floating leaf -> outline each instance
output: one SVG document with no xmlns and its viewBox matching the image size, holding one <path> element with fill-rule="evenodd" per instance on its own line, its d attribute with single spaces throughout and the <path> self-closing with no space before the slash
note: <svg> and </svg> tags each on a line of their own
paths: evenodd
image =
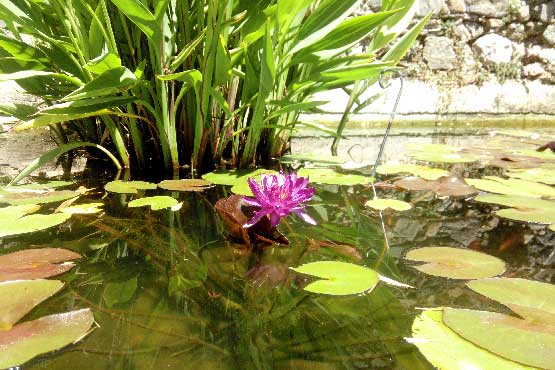
<svg viewBox="0 0 555 370">
<path fill-rule="evenodd" d="M 23 192 L 30 191 L 28 192 L 39 191 L 46 191 L 61 187 L 72 185 L 75 183 L 67 181 L 49 181 L 44 183 L 34 183 L 19 185 L 12 185 L 4 187 L 0 187 L 0 191 L 17 192 Z"/>
<path fill-rule="evenodd" d="M 444 176 L 448 176 L 451 174 L 447 171 L 442 169 L 434 168 L 427 166 L 418 165 L 414 164 L 384 164 L 377 167 L 377 173 L 384 175 L 389 175 L 403 173 L 407 173 L 412 175 L 417 176 L 426 180 L 436 180 Z"/>
<path fill-rule="evenodd" d="M 519 278 L 492 278 L 488 279 L 482 279 L 468 282 L 467 286 L 473 290 L 508 307 L 513 311 L 526 319 L 536 321 L 540 323 L 549 323 L 555 326 L 555 285 Z"/>
<path fill-rule="evenodd" d="M 546 209 L 542 210 L 534 209 L 525 210 L 509 208 L 496 211 L 495 213 L 497 216 L 513 220 L 531 223 L 547 224 L 551 224 L 555 223 L 555 209 Z"/>
<path fill-rule="evenodd" d="M 12 189 L 14 187 L 4 188 L 4 192 L 0 193 L 0 203 L 6 203 L 12 205 L 41 204 L 59 202 L 81 195 L 77 192 L 68 190 L 60 191 L 41 191 L 29 189 L 25 189 L 24 191 L 16 191 Z"/>
<path fill-rule="evenodd" d="M 533 182 L 538 182 L 550 185 L 555 185 L 555 170 L 551 168 L 531 168 L 529 169 L 516 169 L 508 170 L 506 173 L 507 176 Z"/>
<path fill-rule="evenodd" d="M 84 309 L 75 311 L 47 316 L 36 320 L 23 323 L 15 326 L 10 331 L 0 331 L 0 352 L 3 354 L 0 357 L 0 368 L 8 368 L 18 366 L 41 354 L 56 350 L 73 343 L 79 340 L 88 334 L 94 322 L 94 318 L 92 312 L 88 309 Z"/>
<path fill-rule="evenodd" d="M 209 187 L 212 184 L 206 180 L 198 179 L 181 179 L 179 180 L 165 180 L 159 183 L 158 186 L 159 187 L 166 190 L 187 192 L 194 191 L 202 191 Z"/>
<path fill-rule="evenodd" d="M 70 214 L 93 214 L 98 213 L 102 211 L 101 207 L 105 206 L 104 205 L 103 203 L 84 203 L 86 204 L 81 204 L 69 206 L 64 208 L 60 209 L 60 212 Z"/>
<path fill-rule="evenodd" d="M 202 179 L 209 181 L 210 183 L 222 185 L 235 185 L 239 183 L 246 182 L 247 178 L 253 177 L 257 177 L 262 174 L 267 173 L 276 173 L 278 172 L 264 169 L 258 169 L 256 170 L 240 170 L 218 171 L 208 173 L 203 175 Z"/>
<path fill-rule="evenodd" d="M 133 296 L 137 288 L 137 278 L 136 276 L 124 282 L 113 282 L 106 284 L 103 296 L 106 306 L 109 308 L 117 304 L 127 303 Z"/>
<path fill-rule="evenodd" d="M 555 223 L 553 224 L 548 227 L 550 229 L 548 230 L 555 231 Z"/>
<path fill-rule="evenodd" d="M 505 263 L 496 257 L 466 249 L 447 247 L 423 247 L 425 248 L 412 249 L 405 255 L 405 259 L 413 261 L 429 262 L 425 264 L 412 267 L 426 274 L 456 279 L 475 279 L 491 277 L 501 274 L 505 271 Z"/>
<path fill-rule="evenodd" d="M 253 197 L 253 194 L 248 184 L 245 179 L 245 181 L 234 185 L 231 188 L 231 190 L 234 194 L 248 196 Z"/>
<path fill-rule="evenodd" d="M 443 314 L 443 322 L 452 330 L 467 340 L 483 348 L 510 360 L 528 365 L 546 369 L 551 368 L 555 362 L 555 326 L 537 323 L 493 312 L 469 310 L 465 309 L 445 308 Z"/>
<path fill-rule="evenodd" d="M 431 181 L 425 180 L 418 177 L 408 177 L 394 182 L 394 185 L 409 190 L 429 190 L 434 192 L 438 197 L 466 197 L 477 193 L 475 188 L 465 183 L 464 179 L 457 176 L 444 176 L 437 180 Z"/>
<path fill-rule="evenodd" d="M 493 193 L 542 198 L 540 197 L 555 198 L 555 188 L 544 184 L 517 179 L 505 179 L 493 176 L 486 176 L 481 179 L 466 179 L 466 182 L 481 190 Z"/>
<path fill-rule="evenodd" d="M 168 196 L 153 196 L 151 197 L 146 197 L 133 200 L 128 203 L 128 207 L 137 207 L 150 206 L 152 210 L 160 210 L 166 208 L 170 208 L 176 206 L 179 202 L 175 198 Z"/>
<path fill-rule="evenodd" d="M 404 211 L 408 210 L 412 208 L 411 204 L 400 200 L 392 199 L 380 199 L 376 198 L 365 202 L 365 206 L 373 209 L 378 210 L 392 209 L 398 211 Z"/>
<path fill-rule="evenodd" d="M 555 207 L 555 201 L 546 200 L 538 198 L 534 198 L 523 196 L 512 195 L 492 194 L 483 194 L 485 195 L 480 195 L 474 198 L 475 201 L 506 206 L 521 209 L 527 210 L 544 209 L 550 209 Z"/>
<path fill-rule="evenodd" d="M 279 158 L 279 161 L 286 164 L 303 163 L 307 162 L 312 164 L 319 165 L 340 165 L 344 163 L 344 160 L 336 156 L 315 154 L 293 154 L 289 155 L 285 155 Z"/>
<path fill-rule="evenodd" d="M 6 281 L 0 283 L 0 298 L 2 303 L 0 303 L 0 331 L 9 330 L 14 324 L 32 309 L 47 298 L 53 295 L 61 289 L 64 285 L 61 281 L 55 280 L 28 280 Z"/>
<path fill-rule="evenodd" d="M 319 261 L 302 265 L 296 268 L 290 268 L 299 273 L 305 274 L 325 279 L 313 282 L 307 285 L 304 289 L 310 292 L 317 293 L 335 295 L 347 295 L 363 293 L 372 290 L 378 283 L 379 277 L 377 272 L 362 266 L 349 263 L 333 261 Z"/>
<path fill-rule="evenodd" d="M 48 215 L 40 214 L 25 215 L 34 212 L 40 208 L 40 206 L 31 204 L 26 205 L 12 206 L 0 208 L 0 237 L 15 235 L 32 232 L 49 228 L 61 224 L 67 220 L 72 216 L 69 214 L 52 214 Z"/>
<path fill-rule="evenodd" d="M 413 343 L 432 364 L 439 369 L 446 370 L 491 370 L 495 369 L 512 370 L 523 370 L 532 368 L 506 359 L 479 347 L 463 338 L 453 331 L 443 323 L 443 310 L 425 310 L 415 318 L 412 327 L 412 338 L 406 339 L 411 343 Z"/>
<path fill-rule="evenodd" d="M 452 163 L 466 163 L 478 161 L 481 157 L 471 154 L 461 153 L 459 149 L 441 144 L 424 144 L 426 145 L 412 146 L 411 151 L 407 154 L 414 159 L 429 162 Z"/>
<path fill-rule="evenodd" d="M 339 173 L 331 169 L 309 169 L 303 168 L 298 171 L 298 177 L 309 177 L 310 182 L 313 183 L 335 185 L 344 185 L 349 186 L 372 183 L 375 179 L 369 176 L 351 174 L 347 174 Z"/>
<path fill-rule="evenodd" d="M 0 282 L 13 280 L 39 279 L 57 275 L 65 272 L 71 269 L 75 265 L 71 262 L 64 262 L 81 258 L 79 254 L 65 249 L 55 248 L 43 248 L 41 249 L 27 249 L 7 254 L 0 256 Z"/>
<path fill-rule="evenodd" d="M 152 190 L 157 188 L 157 184 L 141 181 L 126 181 L 117 180 L 107 183 L 104 187 L 105 190 L 111 192 L 125 194 L 136 194 L 140 190 Z"/>
</svg>

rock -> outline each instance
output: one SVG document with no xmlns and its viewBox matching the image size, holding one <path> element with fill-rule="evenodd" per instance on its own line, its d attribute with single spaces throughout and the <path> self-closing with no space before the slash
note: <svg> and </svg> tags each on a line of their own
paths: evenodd
<svg viewBox="0 0 555 370">
<path fill-rule="evenodd" d="M 526 49 L 524 44 L 522 43 L 513 43 L 513 60 L 519 60 L 526 55 Z"/>
<path fill-rule="evenodd" d="M 543 48 L 539 45 L 535 45 L 530 47 L 526 50 L 526 56 L 529 60 L 534 61 L 540 61 L 546 63 L 555 63 L 555 49 L 551 48 Z"/>
<path fill-rule="evenodd" d="M 454 69 L 457 59 L 454 49 L 454 44 L 452 39 L 446 37 L 429 36 L 426 39 L 423 51 L 423 56 L 431 70 L 449 70 Z"/>
<path fill-rule="evenodd" d="M 518 7 L 516 10 L 516 18 L 517 20 L 522 22 L 524 21 L 528 21 L 530 18 L 530 9 L 528 4 L 524 1 L 519 1 L 521 2 L 517 5 Z"/>
<path fill-rule="evenodd" d="M 532 79 L 541 77 L 546 74 L 546 72 L 541 63 L 536 62 L 536 63 L 529 64 L 523 67 L 523 76 L 527 78 L 532 78 Z"/>
<path fill-rule="evenodd" d="M 444 0 L 419 0 L 418 6 L 416 11 L 416 15 L 420 17 L 422 17 L 431 12 L 434 14 L 439 14 L 444 4 Z"/>
<path fill-rule="evenodd" d="M 526 30 L 525 26 L 521 23 L 510 23 L 505 31 L 505 35 L 510 39 L 514 41 L 520 42 L 524 40 L 526 37 Z"/>
<path fill-rule="evenodd" d="M 474 58 L 474 54 L 471 49 L 468 45 L 464 44 L 462 47 L 460 56 L 462 60 L 461 71 L 461 82 L 464 84 L 471 84 L 476 82 L 477 75 L 476 66 L 476 62 Z"/>
<path fill-rule="evenodd" d="M 543 33 L 543 37 L 546 42 L 553 46 L 555 46 L 555 24 L 550 24 L 552 25 L 547 26 Z"/>
<path fill-rule="evenodd" d="M 486 65 L 490 65 L 502 63 L 511 63 L 513 52 L 513 44 L 511 40 L 496 34 L 488 34 L 481 37 L 474 43 L 473 47 Z"/>
<path fill-rule="evenodd" d="M 537 5 L 533 8 L 533 13 L 534 19 L 536 19 L 544 23 L 550 23 L 553 18 L 553 17 L 555 10 L 555 1 L 549 1 L 549 2 Z"/>
<path fill-rule="evenodd" d="M 488 18 L 486 22 L 486 26 L 489 28 L 495 29 L 500 28 L 504 25 L 504 21 L 502 19 L 492 18 Z"/>
<path fill-rule="evenodd" d="M 555 87 L 552 85 L 547 85 L 543 84 L 538 80 L 524 82 L 528 92 L 528 111 L 542 114 L 552 114 L 555 110 L 555 106 L 552 101 L 555 101 Z"/>
<path fill-rule="evenodd" d="M 480 24 L 476 22 L 469 22 L 465 24 L 470 33 L 471 37 L 471 39 L 475 39 L 483 35 L 484 33 L 484 27 Z"/>
<path fill-rule="evenodd" d="M 509 12 L 512 0 L 466 0 L 466 9 L 468 13 L 489 17 L 493 17 L 500 18 L 506 16 Z"/>
<path fill-rule="evenodd" d="M 453 32 L 456 37 L 461 41 L 464 43 L 466 43 L 472 39 L 471 33 L 470 32 L 467 27 L 463 24 L 458 24 L 453 28 Z"/>
<path fill-rule="evenodd" d="M 460 14 L 462 14 L 466 12 L 466 5 L 464 1 L 465 0 L 447 0 L 447 4 L 448 8 L 451 13 Z"/>
</svg>

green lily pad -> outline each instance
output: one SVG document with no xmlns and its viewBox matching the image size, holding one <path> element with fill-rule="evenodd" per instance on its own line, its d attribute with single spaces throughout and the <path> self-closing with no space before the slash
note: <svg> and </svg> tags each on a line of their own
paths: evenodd
<svg viewBox="0 0 555 370">
<path fill-rule="evenodd" d="M 478 189 L 481 190 L 493 193 L 542 198 L 542 197 L 549 198 L 555 198 L 555 188 L 544 184 L 517 179 L 505 179 L 493 176 L 486 176 L 481 179 L 464 179 L 468 184 L 472 185 Z"/>
<path fill-rule="evenodd" d="M 373 183 L 374 178 L 370 176 L 351 174 L 347 174 L 339 173 L 331 169 L 309 169 L 303 168 L 298 171 L 297 175 L 300 177 L 309 177 L 309 181 L 313 183 L 335 185 L 343 185 L 350 186 Z"/>
<path fill-rule="evenodd" d="M 548 323 L 555 326 L 555 285 L 519 278 L 491 278 L 489 279 L 482 279 L 468 282 L 467 286 L 473 290 L 508 307 L 513 311 L 526 319 L 540 323 Z"/>
<path fill-rule="evenodd" d="M 551 225 L 547 228 L 550 229 L 548 230 L 555 231 L 555 223 Z"/>
<path fill-rule="evenodd" d="M 444 370 L 491 370 L 495 369 L 504 370 L 528 370 L 534 368 L 511 361 L 486 350 L 464 339 L 448 327 L 443 322 L 443 310 L 425 310 L 415 318 L 412 327 L 412 337 L 407 340 L 414 344 L 421 352 L 436 368 Z"/>
<path fill-rule="evenodd" d="M 105 206 L 104 205 L 103 203 L 87 203 L 83 204 L 74 205 L 66 207 L 60 209 L 60 212 L 70 214 L 93 214 L 98 213 L 102 211 L 101 207 Z"/>
<path fill-rule="evenodd" d="M 411 204 L 400 200 L 392 199 L 379 199 L 375 198 L 366 202 L 365 206 L 373 209 L 378 210 L 392 209 L 398 211 L 404 211 L 408 210 L 412 208 Z"/>
<path fill-rule="evenodd" d="M 445 308 L 443 314 L 443 322 L 451 329 L 465 339 L 481 347 L 507 359 L 531 366 L 547 369 L 551 368 L 555 362 L 555 326 L 537 323 L 494 312 L 477 311 L 465 309 Z"/>
<path fill-rule="evenodd" d="M 429 162 L 450 163 L 468 163 L 477 161 L 481 158 L 476 155 L 464 153 L 461 153 L 459 149 L 442 144 L 424 144 L 426 145 L 411 146 L 411 150 L 407 155 L 417 160 Z"/>
<path fill-rule="evenodd" d="M 194 191 L 202 191 L 208 188 L 212 184 L 206 180 L 200 179 L 181 179 L 179 180 L 165 180 L 159 183 L 158 186 L 159 187 L 166 190 L 175 191 L 187 192 Z"/>
<path fill-rule="evenodd" d="M 534 209 L 527 209 L 529 210 L 508 208 L 509 209 L 502 209 L 495 212 L 496 215 L 500 217 L 523 222 L 545 224 L 551 224 L 555 223 L 555 209 L 546 209 L 542 210 Z"/>
<path fill-rule="evenodd" d="M 510 154 L 527 156 L 536 158 L 551 162 L 555 162 L 555 153 L 553 153 L 547 150 L 547 151 L 540 152 L 536 150 L 530 149 L 517 149 L 519 150 L 510 151 Z"/>
<path fill-rule="evenodd" d="M 315 154 L 294 154 L 289 155 L 285 155 L 279 158 L 280 163 L 291 164 L 308 162 L 316 165 L 340 165 L 346 162 L 344 160 L 336 156 Z"/>
<path fill-rule="evenodd" d="M 0 331 L 8 330 L 18 321 L 32 309 L 40 303 L 60 290 L 64 285 L 61 281 L 55 280 L 44 280 L 38 279 L 36 280 L 28 280 L 6 281 L 0 283 L 0 299 L 2 303 L 0 303 Z"/>
<path fill-rule="evenodd" d="M 0 357 L 0 368 L 9 368 L 18 366 L 41 354 L 56 350 L 78 341 L 88 334 L 94 322 L 94 318 L 92 312 L 88 309 L 84 309 L 75 311 L 47 316 L 36 320 L 27 322 L 14 326 L 11 330 L 5 331 L 0 331 L 0 352 L 3 354 Z"/>
<path fill-rule="evenodd" d="M 331 261 L 319 261 L 302 265 L 296 268 L 290 268 L 299 273 L 313 276 L 325 279 L 326 280 L 318 280 L 307 285 L 304 289 L 310 292 L 323 294 L 336 295 L 347 295 L 363 293 L 372 290 L 377 284 L 379 280 L 379 276 L 377 272 L 368 268 L 350 263 Z"/>
<path fill-rule="evenodd" d="M 257 177 L 262 174 L 269 173 L 278 173 L 275 171 L 263 169 L 258 169 L 256 170 L 240 170 L 218 171 L 208 173 L 203 175 L 202 179 L 206 180 L 213 184 L 226 185 L 235 185 L 242 182 L 246 182 L 247 178 L 253 177 Z"/>
<path fill-rule="evenodd" d="M 505 271 L 505 263 L 496 257 L 466 249 L 447 247 L 425 247 L 411 250 L 405 255 L 405 259 L 413 261 L 428 262 L 422 265 L 412 266 L 416 269 L 426 274 L 456 279 L 477 279 L 491 277 L 501 274 Z"/>
<path fill-rule="evenodd" d="M 409 190 L 429 190 L 434 192 L 439 197 L 467 197 L 477 193 L 476 189 L 468 184 L 461 178 L 457 176 L 445 176 L 432 181 L 422 179 L 418 177 L 409 177 L 395 181 L 393 185 Z"/>
<path fill-rule="evenodd" d="M 136 194 L 140 190 L 152 190 L 157 188 L 157 184 L 141 181 L 126 181 L 117 180 L 107 183 L 104 187 L 105 190 L 111 192 L 125 194 Z"/>
<path fill-rule="evenodd" d="M 38 249 L 27 249 L 3 255 L 0 256 L 0 282 L 6 281 L 17 280 L 39 279 L 54 276 L 65 272 L 71 269 L 75 264 L 71 262 L 65 262 L 81 258 L 80 255 L 69 250 L 58 248 L 42 248 Z"/>
<path fill-rule="evenodd" d="M 231 187 L 231 191 L 235 194 L 249 196 L 253 197 L 253 194 L 249 186 L 247 181 L 246 180 L 244 181 L 234 185 Z"/>
<path fill-rule="evenodd" d="M 538 182 L 550 185 L 555 185 L 555 170 L 551 168 L 545 168 L 539 167 L 541 168 L 520 169 L 516 169 L 508 170 L 506 173 L 507 176 L 533 182 Z"/>
<path fill-rule="evenodd" d="M 5 191 L 10 192 L 25 192 L 42 191 L 46 191 L 62 187 L 71 185 L 75 184 L 73 182 L 65 181 L 49 181 L 44 183 L 33 183 L 21 185 L 12 185 L 4 187 L 0 187 L 0 193 Z"/>
<path fill-rule="evenodd" d="M 113 282 L 106 284 L 106 286 L 103 295 L 104 301 L 107 307 L 110 308 L 117 304 L 127 303 L 134 296 L 137 286 L 138 280 L 136 276 L 124 282 Z"/>
<path fill-rule="evenodd" d="M 152 210 L 159 210 L 176 206 L 179 202 L 175 198 L 168 196 L 153 196 L 151 197 L 146 197 L 133 200 L 128 203 L 128 207 L 137 207 L 150 206 Z"/>
<path fill-rule="evenodd" d="M 550 209 L 555 207 L 555 201 L 546 200 L 538 198 L 534 198 L 523 196 L 512 195 L 494 194 L 483 194 L 485 195 L 480 195 L 474 198 L 474 200 L 483 203 L 495 204 L 510 207 L 527 210 L 546 209 Z"/>
<path fill-rule="evenodd" d="M 377 167 L 377 173 L 384 175 L 389 175 L 393 174 L 406 173 L 416 176 L 426 180 L 436 180 L 444 176 L 448 176 L 451 174 L 447 171 L 442 169 L 434 168 L 427 166 L 418 165 L 414 164 L 384 164 Z"/>
<path fill-rule="evenodd" d="M 69 214 L 57 213 L 48 215 L 40 214 L 34 214 L 28 215 L 26 214 L 34 212 L 41 207 L 37 205 L 28 204 L 24 205 L 16 206 L 11 206 L 0 208 L 0 237 L 33 232 L 49 228 L 61 224 L 67 220 L 72 216 Z"/>
<path fill-rule="evenodd" d="M 12 190 L 0 193 L 0 203 L 4 203 L 12 205 L 42 204 L 58 202 L 80 196 L 79 192 L 67 190 L 61 191 L 12 191 Z"/>
</svg>

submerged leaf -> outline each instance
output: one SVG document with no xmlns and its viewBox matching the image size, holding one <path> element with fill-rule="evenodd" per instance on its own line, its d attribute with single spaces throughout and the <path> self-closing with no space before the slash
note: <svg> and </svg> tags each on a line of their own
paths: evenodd
<svg viewBox="0 0 555 370">
<path fill-rule="evenodd" d="M 0 357 L 0 368 L 8 368 L 18 366 L 41 354 L 56 350 L 73 343 L 79 340 L 88 334 L 94 322 L 94 318 L 92 312 L 88 309 L 83 309 L 75 311 L 47 316 L 36 320 L 27 322 L 14 326 L 11 330 L 5 331 L 0 331 L 0 352 L 3 354 Z"/>
<path fill-rule="evenodd" d="M 75 265 L 70 262 L 64 262 L 81 258 L 79 254 L 65 249 L 55 248 L 42 248 L 40 249 L 28 249 L 7 254 L 0 256 L 0 282 L 12 280 L 39 279 L 54 276 L 65 272 L 71 269 Z"/>
<path fill-rule="evenodd" d="M 476 155 L 464 153 L 459 149 L 442 144 L 424 144 L 426 145 L 413 146 L 411 151 L 407 155 L 417 160 L 429 162 L 452 163 L 466 163 L 478 161 L 480 157 Z"/>
<path fill-rule="evenodd" d="M 132 208 L 137 207 L 149 206 L 153 210 L 159 210 L 176 206 L 179 202 L 175 198 L 168 196 L 154 196 L 150 197 L 146 197 L 132 200 L 127 205 Z"/>
<path fill-rule="evenodd" d="M 101 207 L 105 206 L 104 205 L 103 203 L 84 203 L 86 204 L 81 204 L 64 207 L 59 210 L 60 212 L 70 214 L 93 214 L 98 213 L 102 211 Z"/>
<path fill-rule="evenodd" d="M 196 191 L 202 191 L 208 188 L 212 184 L 206 180 L 198 179 L 181 179 L 179 180 L 165 180 L 159 183 L 157 186 L 163 189 L 173 191 L 181 191 L 185 192 Z"/>
<path fill-rule="evenodd" d="M 125 194 L 136 194 L 140 190 L 153 190 L 157 188 L 157 184 L 141 181 L 126 181 L 116 180 L 108 183 L 104 186 L 105 190 L 111 192 Z"/>
<path fill-rule="evenodd" d="M 104 301 L 107 307 L 110 308 L 117 304 L 127 303 L 134 296 L 137 286 L 138 280 L 136 276 L 124 282 L 111 282 L 106 284 L 103 295 Z"/>
<path fill-rule="evenodd" d="M 296 268 L 290 268 L 298 273 L 309 275 L 325 279 L 326 280 L 318 280 L 307 285 L 304 289 L 310 292 L 317 293 L 335 295 L 347 295 L 363 293 L 372 290 L 377 284 L 379 280 L 379 276 L 377 272 L 365 267 L 349 263 L 333 261 L 319 261 L 302 265 Z"/>
<path fill-rule="evenodd" d="M 445 308 L 443 314 L 443 322 L 451 329 L 465 339 L 483 348 L 510 360 L 528 365 L 546 369 L 551 368 L 555 362 L 555 326 L 536 323 L 493 312 L 469 310 L 465 309 Z"/>
<path fill-rule="evenodd" d="M 555 285 L 536 281 L 518 278 L 492 278 L 488 279 L 482 279 L 468 282 L 467 286 L 473 290 L 508 307 L 513 311 L 526 319 L 542 323 L 549 323 L 555 326 Z"/>
<path fill-rule="evenodd" d="M 0 331 L 9 330 L 14 324 L 42 301 L 58 292 L 64 285 L 61 281 L 55 280 L 44 280 L 38 279 L 36 280 L 26 280 L 6 281 L 0 283 Z"/>
<path fill-rule="evenodd" d="M 408 210 L 412 208 L 411 204 L 400 200 L 392 199 L 379 199 L 375 198 L 366 202 L 364 206 L 377 210 L 381 210 L 390 209 L 398 211 L 404 211 Z"/>
<path fill-rule="evenodd" d="M 455 279 L 475 279 L 491 277 L 501 274 L 505 271 L 505 263 L 496 257 L 466 249 L 447 247 L 425 247 L 423 248 L 413 249 L 407 252 L 405 259 L 413 261 L 429 262 L 423 265 L 411 266 L 416 269 L 427 274 Z"/>
<path fill-rule="evenodd" d="M 443 322 L 443 310 L 425 310 L 418 316 L 415 319 L 412 326 L 412 338 L 406 339 L 411 343 L 413 343 L 432 364 L 439 369 L 446 370 L 491 370 L 495 369 L 510 370 L 524 370 L 532 368 L 506 359 L 482 348 L 464 339 L 448 327 Z"/>
<path fill-rule="evenodd" d="M 383 175 L 387 175 L 403 173 L 407 173 L 412 175 L 417 176 L 426 180 L 436 180 L 441 177 L 450 175 L 449 171 L 432 167 L 413 164 L 386 164 L 378 166 L 378 167 L 376 172 Z"/>
</svg>

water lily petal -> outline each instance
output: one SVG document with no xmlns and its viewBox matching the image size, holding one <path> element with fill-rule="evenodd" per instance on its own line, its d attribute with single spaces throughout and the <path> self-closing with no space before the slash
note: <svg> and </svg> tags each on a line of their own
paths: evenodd
<svg viewBox="0 0 555 370">
<path fill-rule="evenodd" d="M 257 211 L 259 212 L 255 212 L 254 216 L 246 223 L 243 225 L 241 225 L 245 228 L 248 228 L 253 226 L 254 225 L 264 217 L 266 216 L 267 212 L 261 211 Z"/>
</svg>

